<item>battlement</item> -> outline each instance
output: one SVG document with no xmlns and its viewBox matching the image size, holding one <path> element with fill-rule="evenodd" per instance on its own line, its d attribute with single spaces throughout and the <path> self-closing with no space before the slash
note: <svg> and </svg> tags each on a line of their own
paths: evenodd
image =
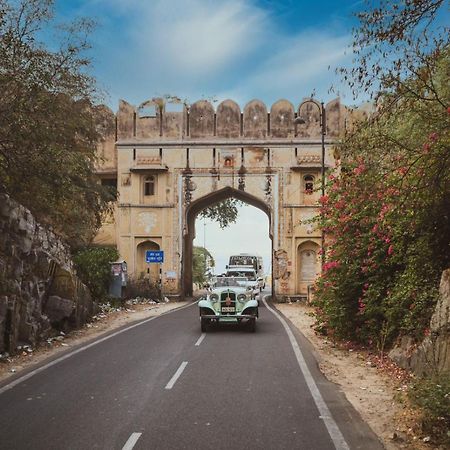
<svg viewBox="0 0 450 450">
<path fill-rule="evenodd" d="M 119 143 L 126 141 L 171 141 L 212 139 L 233 140 L 263 140 L 268 139 L 281 140 L 299 138 L 312 139 L 321 137 L 321 104 L 313 99 L 305 99 L 295 108 L 293 104 L 287 100 L 279 100 L 269 108 L 260 100 L 253 100 L 246 104 L 243 109 L 233 100 L 224 100 L 215 107 L 210 101 L 200 100 L 190 105 L 176 101 L 166 101 L 160 98 L 156 98 L 147 101 L 136 107 L 121 99 L 117 116 L 116 139 Z M 328 139 L 335 139 L 343 132 L 349 109 L 342 105 L 338 98 L 327 103 L 324 107 L 326 119 L 326 135 Z M 295 121 L 299 117 L 303 120 Z"/>
</svg>

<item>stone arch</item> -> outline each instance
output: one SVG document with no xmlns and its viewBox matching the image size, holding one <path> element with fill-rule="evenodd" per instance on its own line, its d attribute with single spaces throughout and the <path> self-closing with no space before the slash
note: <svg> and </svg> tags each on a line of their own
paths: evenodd
<svg viewBox="0 0 450 450">
<path fill-rule="evenodd" d="M 270 131 L 272 137 L 281 138 L 294 137 L 294 106 L 289 101 L 282 99 L 273 104 L 271 108 L 270 115 Z"/>
<path fill-rule="evenodd" d="M 143 276 L 150 279 L 154 283 L 158 282 L 159 278 L 159 270 L 160 268 L 159 264 L 145 264 L 145 252 L 148 250 L 160 250 L 160 245 L 156 242 L 150 239 L 144 239 L 136 245 L 136 257 L 135 266 L 136 268 L 135 273 L 136 277 Z"/>
<path fill-rule="evenodd" d="M 217 111 L 216 128 L 216 132 L 217 136 L 227 138 L 238 138 L 240 135 L 240 121 L 241 111 L 239 105 L 235 102 L 228 99 L 219 104 Z"/>
<path fill-rule="evenodd" d="M 296 258 L 296 265 L 297 291 L 301 293 L 307 293 L 308 285 L 312 284 L 320 272 L 319 254 L 320 246 L 314 242 L 309 240 L 299 244 L 297 247 Z"/>
<path fill-rule="evenodd" d="M 190 137 L 195 138 L 209 137 L 214 135 L 214 109 L 212 105 L 209 101 L 205 100 L 200 100 L 191 105 L 189 112 L 189 133 Z"/>
<path fill-rule="evenodd" d="M 261 101 L 256 99 L 251 101 L 244 107 L 243 116 L 243 133 L 244 137 L 249 138 L 264 138 L 267 136 L 268 120 L 267 109 L 265 104 Z"/>
<path fill-rule="evenodd" d="M 269 205 L 265 201 L 243 191 L 228 187 L 210 193 L 192 202 L 185 212 L 185 221 L 186 227 L 183 236 L 182 280 L 182 287 L 184 295 L 192 296 L 192 273 L 193 251 L 193 241 L 195 237 L 195 219 L 202 210 L 208 207 L 228 198 L 235 198 L 241 201 L 257 208 L 265 212 L 269 220 L 269 236 L 273 243 L 273 235 L 272 228 L 273 224 L 272 215 L 272 211 Z"/>
<path fill-rule="evenodd" d="M 300 104 L 298 108 L 298 117 L 303 119 L 304 123 L 297 126 L 297 136 L 304 137 L 319 137 L 321 133 L 320 118 L 321 105 L 317 100 L 310 98 L 312 99 L 304 99 Z"/>
</svg>

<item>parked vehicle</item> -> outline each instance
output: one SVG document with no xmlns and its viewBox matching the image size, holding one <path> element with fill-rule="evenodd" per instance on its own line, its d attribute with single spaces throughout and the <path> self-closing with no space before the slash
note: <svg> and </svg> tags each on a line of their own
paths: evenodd
<svg viewBox="0 0 450 450">
<path fill-rule="evenodd" d="M 239 324 L 244 323 L 248 325 L 250 331 L 254 332 L 256 327 L 256 320 L 258 317 L 258 301 L 256 300 L 252 288 L 248 289 L 241 280 L 231 277 L 218 277 L 214 287 L 207 293 L 206 297 L 201 298 L 198 303 L 201 323 L 201 331 L 205 332 L 210 324 L 229 323 L 235 323 Z"/>
</svg>

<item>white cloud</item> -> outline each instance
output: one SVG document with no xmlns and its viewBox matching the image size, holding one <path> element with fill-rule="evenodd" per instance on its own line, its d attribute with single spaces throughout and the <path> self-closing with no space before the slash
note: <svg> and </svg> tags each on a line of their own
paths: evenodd
<svg viewBox="0 0 450 450">
<path fill-rule="evenodd" d="M 327 93 L 332 84 L 339 84 L 339 80 L 333 71 L 335 66 L 342 64 L 349 58 L 346 53 L 350 39 L 347 35 L 339 36 L 311 31 L 306 31 L 289 38 L 280 37 L 278 41 L 272 44 L 269 55 L 265 61 L 237 85 L 234 90 L 229 88 L 227 94 L 240 98 L 246 97 L 247 100 L 255 95 L 262 98 L 269 98 L 272 102 L 279 98 L 287 98 L 295 103 L 301 101 L 303 97 L 307 97 L 315 90 L 320 98 L 327 98 Z"/>
</svg>

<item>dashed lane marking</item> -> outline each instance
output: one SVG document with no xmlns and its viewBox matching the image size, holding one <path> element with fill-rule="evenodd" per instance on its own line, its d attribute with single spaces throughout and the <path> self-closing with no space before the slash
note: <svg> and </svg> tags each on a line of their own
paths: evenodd
<svg viewBox="0 0 450 450">
<path fill-rule="evenodd" d="M 197 303 L 190 303 L 190 304 L 165 312 L 157 316 L 154 316 L 137 323 L 106 336 L 88 344 L 62 356 L 22 376 L 0 388 L 0 394 L 4 393 L 4 392 L 29 379 L 35 375 L 67 359 L 92 347 L 134 328 L 138 327 L 158 318 L 191 306 Z"/>
<path fill-rule="evenodd" d="M 170 390 L 174 385 L 185 369 L 188 363 L 189 362 L 184 361 L 180 366 L 178 369 L 167 384 L 165 388 L 165 389 Z"/>
<path fill-rule="evenodd" d="M 133 448 L 142 434 L 142 433 L 133 432 L 127 441 L 122 449 L 123 450 L 129 450 L 133 449 Z"/>
<path fill-rule="evenodd" d="M 206 335 L 206 333 L 202 333 L 201 335 L 195 344 L 195 346 L 200 346 L 200 345 L 204 339 Z"/>
</svg>

